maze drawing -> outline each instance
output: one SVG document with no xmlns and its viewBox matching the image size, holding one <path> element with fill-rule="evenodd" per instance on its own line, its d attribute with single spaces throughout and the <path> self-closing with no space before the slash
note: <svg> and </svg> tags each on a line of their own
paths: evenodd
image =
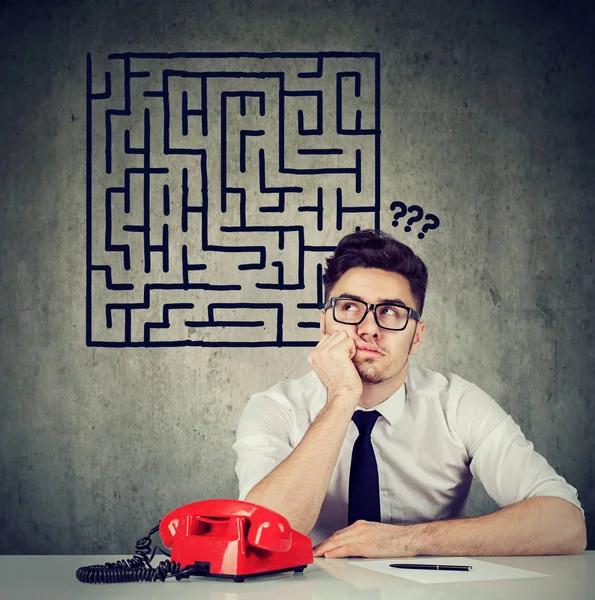
<svg viewBox="0 0 595 600">
<path fill-rule="evenodd" d="M 376 53 L 121 53 L 87 59 L 87 346 L 314 346 L 319 338 L 318 312 L 323 300 L 322 272 L 325 261 L 341 237 L 357 229 L 380 228 L 380 56 Z"/>
</svg>

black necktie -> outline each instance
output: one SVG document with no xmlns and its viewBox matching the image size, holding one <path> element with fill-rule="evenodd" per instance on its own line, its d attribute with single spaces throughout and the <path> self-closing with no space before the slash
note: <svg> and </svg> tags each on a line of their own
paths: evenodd
<svg viewBox="0 0 595 600">
<path fill-rule="evenodd" d="M 381 522 L 379 484 L 377 464 L 371 440 L 371 432 L 380 413 L 376 411 L 368 411 L 356 410 L 351 417 L 360 432 L 353 448 L 349 481 L 348 520 L 349 525 L 360 519 L 370 521 Z"/>
</svg>

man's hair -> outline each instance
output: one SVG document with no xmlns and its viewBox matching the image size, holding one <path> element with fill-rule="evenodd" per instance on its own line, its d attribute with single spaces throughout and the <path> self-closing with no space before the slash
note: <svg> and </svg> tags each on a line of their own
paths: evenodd
<svg viewBox="0 0 595 600">
<path fill-rule="evenodd" d="M 408 280 L 413 295 L 417 305 L 417 311 L 421 315 L 423 310 L 427 285 L 428 275 L 426 266 L 422 260 L 406 245 L 384 232 L 368 229 L 354 232 L 343 237 L 338 244 L 333 255 L 326 259 L 327 266 L 322 278 L 325 290 L 325 301 L 327 301 L 331 290 L 343 274 L 353 267 L 376 268 L 400 274 Z"/>
</svg>

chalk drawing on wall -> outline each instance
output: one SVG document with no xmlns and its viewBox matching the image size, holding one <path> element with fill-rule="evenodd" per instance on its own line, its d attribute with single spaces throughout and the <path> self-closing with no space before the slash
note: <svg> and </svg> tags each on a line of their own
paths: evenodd
<svg viewBox="0 0 595 600">
<path fill-rule="evenodd" d="M 87 60 L 87 346 L 314 346 L 318 340 L 318 309 L 323 301 L 322 271 L 325 259 L 344 235 L 357 229 L 380 228 L 380 56 L 376 53 L 121 53 Z"/>
<path fill-rule="evenodd" d="M 423 220 L 423 224 L 417 235 L 419 239 L 423 239 L 429 231 L 437 229 L 440 225 L 440 220 L 438 216 L 427 212 L 424 219 L 424 211 L 421 206 L 414 204 L 408 207 L 404 202 L 398 201 L 393 201 L 390 205 L 391 212 L 394 212 L 392 219 L 392 226 L 396 228 L 401 225 L 408 213 L 414 214 L 406 219 L 406 223 L 403 228 L 404 233 L 410 233 L 414 224 L 419 223 Z"/>
</svg>

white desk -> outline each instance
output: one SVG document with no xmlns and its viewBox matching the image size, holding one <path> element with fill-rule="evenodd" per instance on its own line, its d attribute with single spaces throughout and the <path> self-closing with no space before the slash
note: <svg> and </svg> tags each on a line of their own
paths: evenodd
<svg viewBox="0 0 595 600">
<path fill-rule="evenodd" d="M 170 579 L 163 583 L 85 584 L 78 582 L 75 577 L 76 569 L 81 566 L 117 561 L 121 556 L 0 556 L 0 600 L 55 600 L 119 599 L 152 600 L 172 599 L 187 600 L 207 599 L 226 600 L 328 600 L 335 599 L 382 600 L 387 599 L 438 600 L 517 600 L 595 600 L 595 550 L 576 556 L 511 557 L 485 558 L 480 559 L 549 574 L 553 576 L 511 580 L 440 584 L 421 584 L 347 564 L 347 559 L 330 559 L 318 558 L 300 574 L 286 573 L 247 580 L 243 583 L 199 577 L 178 581 Z"/>
</svg>

